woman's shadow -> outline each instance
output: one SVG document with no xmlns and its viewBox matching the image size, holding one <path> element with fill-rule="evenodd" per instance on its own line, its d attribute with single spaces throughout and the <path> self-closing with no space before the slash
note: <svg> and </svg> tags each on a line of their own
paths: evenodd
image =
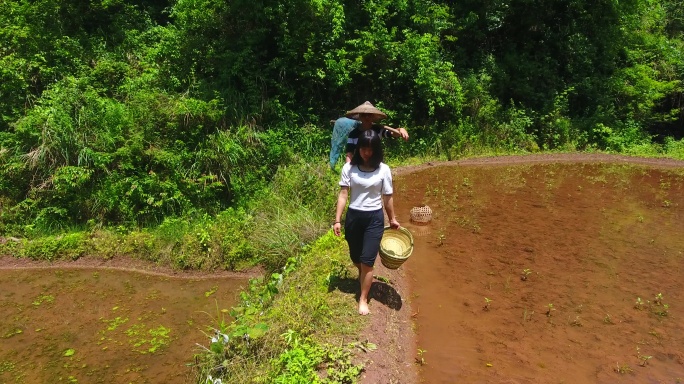
<svg viewBox="0 0 684 384">
<path fill-rule="evenodd" d="M 400 310 L 402 307 L 402 299 L 399 293 L 389 284 L 383 281 L 373 281 L 369 294 L 369 299 L 373 299 L 396 311 Z M 347 276 L 331 276 L 328 283 L 328 292 L 332 292 L 336 290 L 349 294 L 355 294 L 355 299 L 358 303 L 360 296 L 360 288 L 358 279 L 354 279 Z"/>
</svg>

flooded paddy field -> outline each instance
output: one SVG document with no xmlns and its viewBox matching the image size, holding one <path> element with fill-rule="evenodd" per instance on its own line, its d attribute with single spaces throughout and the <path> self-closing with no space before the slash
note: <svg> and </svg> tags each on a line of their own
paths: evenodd
<svg viewBox="0 0 684 384">
<path fill-rule="evenodd" d="M 539 164 L 434 167 L 395 177 L 395 204 L 400 222 L 411 230 L 415 239 L 414 254 L 404 267 L 411 287 L 410 300 L 417 337 L 416 360 L 423 383 L 684 383 L 684 168 L 657 168 L 640 165 L 599 163 L 551 163 Z M 424 204 L 432 207 L 433 218 L 429 225 L 409 224 L 410 208 Z"/>
<path fill-rule="evenodd" d="M 248 283 L 246 278 L 180 278 L 109 269 L 90 269 L 49 268 L 45 269 L 0 269 L 0 383 L 180 383 L 193 382 L 192 360 L 198 344 L 209 345 L 209 330 L 225 313 L 237 300 L 237 292 Z"/>
</svg>

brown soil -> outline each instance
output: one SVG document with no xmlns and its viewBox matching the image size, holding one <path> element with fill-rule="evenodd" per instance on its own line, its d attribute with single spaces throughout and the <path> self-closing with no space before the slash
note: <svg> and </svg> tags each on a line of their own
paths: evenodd
<svg viewBox="0 0 684 384">
<path fill-rule="evenodd" d="M 418 372 L 414 364 L 415 348 L 415 338 L 413 326 L 409 284 L 409 278 L 406 273 L 408 269 L 401 267 L 395 270 L 387 269 L 377 260 L 374 271 L 377 280 L 371 288 L 370 319 L 368 326 L 361 334 L 372 343 L 376 344 L 377 349 L 364 356 L 370 360 L 366 365 L 365 370 L 362 374 L 360 382 L 365 383 L 409 384 L 418 382 Z"/>
<path fill-rule="evenodd" d="M 245 278 L 208 277 L 196 278 L 160 276 L 101 267 L 89 268 L 82 264 L 76 270 L 69 263 L 63 269 L 53 265 L 49 268 L 30 268 L 26 265 L 16 269 L 0 269 L 0 355 L 0 383 L 47 383 L 68 382 L 91 383 L 197 383 L 197 370 L 187 365 L 193 361 L 193 354 L 210 345 L 211 333 L 207 327 L 215 327 L 221 315 L 220 309 L 230 309 L 237 301 L 237 292 L 243 290 L 248 283 Z M 72 355 L 65 355 L 66 350 L 71 350 Z"/>
<path fill-rule="evenodd" d="M 432 337 L 438 339 L 442 337 L 443 344 L 457 343 L 459 348 L 438 352 L 445 356 L 451 354 L 450 361 L 436 359 L 438 351 L 428 349 L 424 356 L 428 365 L 422 366 L 418 363 L 418 346 L 416 330 L 423 314 L 419 310 L 427 311 L 423 308 L 417 309 L 415 284 L 417 279 L 422 279 L 420 285 L 432 279 L 445 279 L 445 272 L 433 271 L 432 275 L 423 273 L 418 277 L 420 267 L 412 268 L 410 259 L 400 269 L 391 271 L 378 264 L 374 274 L 390 279 L 392 288 L 401 299 L 402 305 L 398 308 L 386 304 L 387 300 L 382 298 L 376 302 L 371 301 L 371 319 L 365 332 L 370 342 L 375 343 L 379 348 L 369 355 L 370 361 L 361 379 L 361 383 L 473 382 L 539 383 L 548 382 L 573 382 L 561 380 L 564 374 L 573 377 L 573 372 L 561 372 L 553 379 L 555 366 L 550 365 L 545 372 L 543 360 L 530 356 L 539 351 L 523 350 L 528 347 L 520 340 L 521 334 L 511 334 L 511 319 L 490 316 L 485 322 L 486 316 L 482 316 L 480 297 L 475 303 L 471 297 L 466 298 L 460 297 L 462 307 L 455 310 L 472 315 L 467 321 L 462 319 L 460 324 L 450 326 L 459 328 L 459 334 L 452 329 L 443 329 L 444 333 L 440 336 L 439 331 L 431 330 Z M 519 164 L 580 163 L 638 164 L 651 168 L 684 168 L 684 161 L 655 158 L 642 158 L 602 154 L 555 154 L 549 155 L 511 156 L 471 159 L 458 161 L 426 163 L 422 165 L 397 168 L 392 171 L 401 184 L 409 184 L 413 182 L 410 176 L 417 172 L 439 166 L 506 166 Z M 512 356 L 510 361 L 497 361 L 497 357 L 491 355 L 486 362 L 487 357 L 477 356 L 480 360 L 459 356 L 463 354 L 481 355 L 487 348 L 476 341 L 471 346 L 465 342 L 455 341 L 450 338 L 463 336 L 463 332 L 477 334 L 493 344 L 499 343 L 506 345 L 504 353 Z M 615 369 L 602 366 L 589 376 L 593 382 L 640 382 L 630 373 L 614 373 Z M 576 308 L 564 308 L 564 317 L 555 321 L 565 323 L 570 314 L 576 321 L 567 332 L 575 331 L 591 320 L 588 313 L 581 314 L 582 305 L 578 300 Z M 400 223 L 413 231 L 420 233 L 421 228 L 411 225 L 408 219 L 409 204 L 401 204 L 406 197 L 399 188 L 395 199 Z M 675 365 L 684 363 L 684 346 L 676 345 L 667 352 L 659 352 L 658 359 L 652 359 L 653 365 L 658 360 L 675 360 Z M 601 318 L 606 322 L 634 322 L 633 314 L 628 311 L 624 314 L 615 309 L 611 319 Z M 561 359 L 567 358 L 569 362 L 564 368 L 572 369 L 575 358 L 581 360 L 582 356 L 556 356 L 560 353 L 552 348 L 538 353 L 547 353 Z M 586 340 L 579 338 L 571 341 L 582 344 L 584 349 L 593 349 L 592 343 L 606 342 L 599 331 L 595 340 Z M 547 316 L 539 316 L 542 310 L 538 308 L 535 320 L 540 322 L 536 326 L 542 329 L 550 323 L 545 321 Z M 449 315 L 438 306 L 430 308 L 433 318 Z M 472 282 L 473 274 L 464 273 L 455 280 L 467 279 L 471 286 L 475 284 L 480 285 L 482 281 Z M 531 248 L 521 247 L 522 251 L 516 248 L 515 253 L 521 253 L 520 257 L 529 257 L 529 253 L 536 251 Z M 431 369 L 451 369 L 451 374 L 424 374 Z M 633 370 L 639 369 L 635 350 L 630 351 L 634 361 L 629 361 Z M 490 272 L 502 276 L 500 271 L 496 271 L 497 261 L 489 260 L 489 268 L 493 268 Z M 618 359 L 624 358 L 624 355 L 614 355 L 606 358 L 617 360 L 610 365 L 620 368 Z M 679 293 L 672 290 L 677 287 L 670 285 L 670 299 L 673 303 Z M 645 356 L 651 346 L 646 343 L 641 345 L 641 354 Z M 483 268 L 472 263 L 469 265 L 459 265 L 453 268 Z M 448 289 L 456 290 L 464 288 L 464 283 L 457 287 L 451 282 Z M 432 292 L 433 299 L 440 302 L 440 292 Z M 490 250 L 480 250 L 481 256 L 486 259 Z M 507 241 L 499 236 L 488 240 L 499 242 Z M 662 333 L 663 328 L 655 328 L 650 334 Z M 515 275 L 514 283 L 522 283 L 520 276 Z M 498 206 L 499 212 L 505 212 L 508 206 Z M 594 351 L 596 358 L 601 357 L 601 349 Z M 498 305 L 503 306 L 504 299 L 497 297 Z M 530 298 L 531 293 L 527 292 L 522 301 Z M 489 340 L 487 332 L 494 334 L 493 340 Z M 507 364 L 518 364 L 516 368 L 506 367 Z M 491 218 L 491 223 L 496 223 L 500 218 Z M 528 373 L 524 371 L 529 364 L 532 368 Z M 556 289 L 554 285 L 548 285 L 545 289 Z M 673 343 L 679 343 L 682 339 L 674 338 Z M 494 295 L 490 292 L 484 291 L 483 295 Z M 512 239 L 524 243 L 526 239 Z M 458 303 L 444 303 L 455 307 Z M 421 183 L 426 183 L 425 178 L 421 176 Z M 578 275 L 577 279 L 582 280 L 584 275 Z M 458 248 L 458 245 L 451 243 L 451 247 Z M 449 368 L 434 365 L 450 365 Z M 378 283 L 377 288 L 387 285 Z M 422 332 L 422 328 L 417 330 L 418 335 Z M 517 269 L 525 268 L 523 263 Z M 642 295 L 647 295 L 645 287 Z M 433 327 L 422 323 L 423 327 Z M 537 334 L 531 337 L 544 337 Z M 515 312 L 517 317 L 524 316 Z M 627 360 L 623 360 L 623 364 L 627 365 Z M 515 223 L 509 223 L 513 228 Z M 628 271 L 623 274 L 628 277 Z M 638 343 L 642 340 L 632 340 Z M 516 352 L 516 346 L 521 349 Z M 533 226 L 527 230 L 534 230 Z M 676 322 L 679 320 L 667 319 Z M 492 364 L 498 362 L 499 366 Z M 556 332 L 562 327 L 557 327 Z"/>
</svg>

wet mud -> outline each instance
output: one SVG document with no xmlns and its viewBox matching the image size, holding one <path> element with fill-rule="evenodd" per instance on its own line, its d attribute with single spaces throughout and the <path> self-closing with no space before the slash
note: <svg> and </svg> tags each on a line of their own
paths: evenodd
<svg viewBox="0 0 684 384">
<path fill-rule="evenodd" d="M 248 283 L 246 278 L 214 278 L 210 277 L 182 278 L 120 270 L 79 268 L 21 268 L 0 270 L 0 383 L 179 383 L 194 382 L 194 373 L 191 367 L 193 355 L 200 348 L 197 343 L 209 345 L 209 329 L 236 302 L 236 293 Z"/>
<path fill-rule="evenodd" d="M 684 381 L 684 184 L 684 167 L 656 168 L 638 164 L 569 162 L 544 164 L 509 164 L 458 166 L 434 166 L 395 177 L 396 205 L 399 221 L 413 232 L 416 246 L 410 260 L 403 267 L 409 281 L 411 305 L 416 336 L 415 354 L 421 383 L 674 383 Z M 424 204 L 433 208 L 433 220 L 427 225 L 409 224 L 410 208 Z"/>
</svg>

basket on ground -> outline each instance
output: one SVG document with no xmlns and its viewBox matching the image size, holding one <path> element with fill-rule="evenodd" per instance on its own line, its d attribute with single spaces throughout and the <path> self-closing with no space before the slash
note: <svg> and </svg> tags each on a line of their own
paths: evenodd
<svg viewBox="0 0 684 384">
<path fill-rule="evenodd" d="M 397 269 L 409 258 L 413 250 L 414 245 L 412 233 L 408 229 L 401 227 L 398 229 L 393 229 L 389 227 L 385 227 L 382 239 L 380 245 L 380 255 L 382 264 L 389 269 Z"/>
<path fill-rule="evenodd" d="M 417 224 L 426 224 L 430 222 L 432 218 L 432 211 L 430 207 L 425 205 L 418 207 L 413 207 L 410 211 L 410 215 L 411 221 Z"/>
</svg>

